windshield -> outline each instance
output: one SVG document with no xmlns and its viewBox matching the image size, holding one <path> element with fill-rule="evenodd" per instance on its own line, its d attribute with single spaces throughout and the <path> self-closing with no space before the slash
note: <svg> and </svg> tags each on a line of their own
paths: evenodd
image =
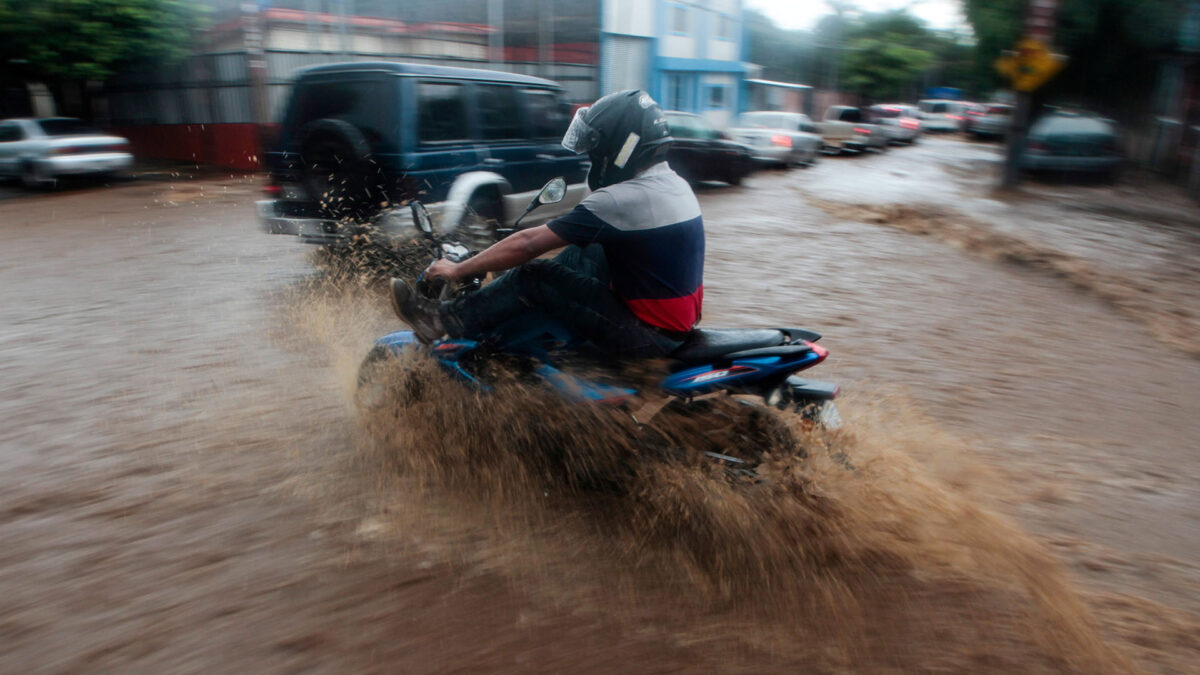
<svg viewBox="0 0 1200 675">
<path fill-rule="evenodd" d="M 59 136 L 92 135 L 100 133 L 84 124 L 81 120 L 72 118 L 51 118 L 36 121 L 38 125 L 47 136 Z"/>
</svg>

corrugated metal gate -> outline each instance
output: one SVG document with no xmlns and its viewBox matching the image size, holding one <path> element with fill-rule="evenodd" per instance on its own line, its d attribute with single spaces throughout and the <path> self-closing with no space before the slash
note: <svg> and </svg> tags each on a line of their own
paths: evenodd
<svg viewBox="0 0 1200 675">
<path fill-rule="evenodd" d="M 602 47 L 600 70 L 604 80 L 601 84 L 601 91 L 608 92 L 630 89 L 651 90 L 650 75 L 650 62 L 652 42 L 649 38 L 629 36 L 611 36 Z"/>
</svg>

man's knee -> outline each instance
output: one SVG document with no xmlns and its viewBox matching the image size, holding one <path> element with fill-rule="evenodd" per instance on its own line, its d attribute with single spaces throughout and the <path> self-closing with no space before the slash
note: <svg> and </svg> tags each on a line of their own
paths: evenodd
<svg viewBox="0 0 1200 675">
<path fill-rule="evenodd" d="M 551 280 L 559 266 L 552 260 L 542 259 L 535 259 L 524 264 L 518 268 L 516 278 L 519 295 L 528 302 L 538 302 L 542 295 L 542 290 Z"/>
</svg>

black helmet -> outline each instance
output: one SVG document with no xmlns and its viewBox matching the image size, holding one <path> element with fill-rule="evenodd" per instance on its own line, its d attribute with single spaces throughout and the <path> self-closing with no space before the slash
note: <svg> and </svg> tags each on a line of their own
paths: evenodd
<svg viewBox="0 0 1200 675">
<path fill-rule="evenodd" d="M 590 106 L 578 110 L 562 141 L 562 145 L 573 152 L 587 152 L 592 164 L 588 176 L 589 188 L 596 190 L 631 178 L 641 169 L 663 160 L 671 139 L 666 119 L 660 107 L 646 92 L 639 90 L 627 90 L 606 95 Z"/>
</svg>

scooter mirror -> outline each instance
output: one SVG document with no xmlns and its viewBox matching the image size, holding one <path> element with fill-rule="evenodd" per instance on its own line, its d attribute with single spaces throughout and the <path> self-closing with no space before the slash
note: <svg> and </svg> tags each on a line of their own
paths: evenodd
<svg viewBox="0 0 1200 675">
<path fill-rule="evenodd" d="M 415 200 L 409 203 L 412 214 L 414 227 L 427 235 L 433 235 L 433 228 L 431 218 L 429 212 L 421 202 Z"/>
<path fill-rule="evenodd" d="M 560 202 L 564 198 L 566 189 L 566 183 L 564 177 L 556 177 L 549 181 L 540 191 L 536 199 L 537 203 L 544 205 Z"/>
</svg>

